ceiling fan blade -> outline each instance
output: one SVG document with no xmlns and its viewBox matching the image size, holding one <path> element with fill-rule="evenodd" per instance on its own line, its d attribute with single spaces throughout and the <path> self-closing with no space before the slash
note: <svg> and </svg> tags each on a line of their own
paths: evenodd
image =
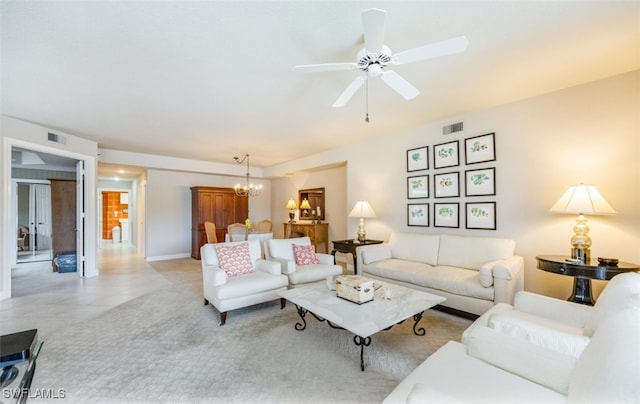
<svg viewBox="0 0 640 404">
<path fill-rule="evenodd" d="M 381 76 L 383 81 L 407 100 L 413 99 L 419 94 L 419 90 L 414 87 L 407 81 L 399 75 L 393 71 L 384 71 Z"/>
<path fill-rule="evenodd" d="M 363 84 L 366 79 L 366 75 L 359 75 L 353 80 L 333 104 L 333 107 L 338 108 L 344 106 L 352 97 Z"/>
<path fill-rule="evenodd" d="M 384 40 L 386 11 L 373 8 L 362 11 L 363 30 L 366 53 L 381 53 Z"/>
<path fill-rule="evenodd" d="M 326 64 L 322 64 L 302 65 L 296 66 L 292 69 L 295 71 L 306 72 L 319 72 L 330 71 L 351 70 L 357 67 L 356 63 L 330 63 Z"/>
<path fill-rule="evenodd" d="M 465 51 L 469 42 L 465 35 L 453 38 L 404 51 L 394 54 L 391 62 L 397 65 L 409 63 L 438 57 Z"/>
</svg>

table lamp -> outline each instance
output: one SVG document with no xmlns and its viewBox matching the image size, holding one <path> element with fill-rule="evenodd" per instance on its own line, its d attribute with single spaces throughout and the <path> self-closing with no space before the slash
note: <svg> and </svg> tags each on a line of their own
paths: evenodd
<svg viewBox="0 0 640 404">
<path fill-rule="evenodd" d="M 571 258 L 580 260 L 585 263 L 590 261 L 590 248 L 592 241 L 588 235 L 589 229 L 584 214 L 602 215 L 609 214 L 615 214 L 616 212 L 608 203 L 593 185 L 578 184 L 580 185 L 571 186 L 558 201 L 554 204 L 550 210 L 552 212 L 559 213 L 578 214 L 574 228 L 573 226 L 574 234 L 571 239 Z"/>
<path fill-rule="evenodd" d="M 310 213 L 307 211 L 311 209 L 311 207 L 308 200 L 306 198 L 301 202 L 300 209 L 304 210 L 303 211 L 303 215 L 306 219 Z"/>
<path fill-rule="evenodd" d="M 348 216 L 351 217 L 355 217 L 359 218 L 358 237 L 359 242 L 366 242 L 366 235 L 364 223 L 364 218 L 375 218 L 376 216 L 373 210 L 367 201 L 358 201 L 353 208 Z"/>
<path fill-rule="evenodd" d="M 295 217 L 295 210 L 297 209 L 297 205 L 294 199 L 292 198 L 287 202 L 286 209 L 290 209 L 289 215 L 289 219 L 290 217 L 289 223 L 292 223 Z"/>
</svg>

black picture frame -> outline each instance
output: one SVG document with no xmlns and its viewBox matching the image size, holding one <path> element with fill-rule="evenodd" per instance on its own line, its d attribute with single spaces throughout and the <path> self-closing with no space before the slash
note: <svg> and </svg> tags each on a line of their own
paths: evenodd
<svg viewBox="0 0 640 404">
<path fill-rule="evenodd" d="M 433 146 L 434 164 L 434 169 L 439 169 L 449 167 L 459 166 L 460 162 L 459 155 L 459 140 L 458 140 L 448 142 L 439 144 Z"/>
<path fill-rule="evenodd" d="M 434 227 L 453 228 L 459 228 L 460 218 L 460 214 L 459 207 L 460 203 L 456 202 L 446 202 L 442 203 L 434 203 Z"/>
<path fill-rule="evenodd" d="M 460 172 L 447 172 L 449 173 L 434 174 L 434 183 L 433 187 L 434 191 L 434 198 L 443 198 L 460 197 Z"/>
<path fill-rule="evenodd" d="M 429 203 L 417 203 L 415 204 L 407 204 L 407 225 L 410 226 L 429 227 Z"/>
<path fill-rule="evenodd" d="M 466 202 L 465 217 L 465 225 L 466 229 L 497 230 L 496 213 L 496 202 Z"/>
<path fill-rule="evenodd" d="M 422 175 L 418 176 L 413 176 L 407 177 L 407 199 L 421 199 L 429 197 L 429 175 Z"/>
<path fill-rule="evenodd" d="M 425 170 L 429 168 L 429 159 L 428 146 L 423 146 L 418 148 L 408 149 L 406 153 L 407 172 L 411 172 Z"/>
<path fill-rule="evenodd" d="M 474 196 L 489 196 L 496 195 L 496 184 L 495 175 L 496 171 L 494 167 L 480 169 L 468 170 L 465 171 L 465 196 L 469 197 Z"/>
<path fill-rule="evenodd" d="M 465 139 L 465 164 L 468 165 L 492 161 L 496 161 L 495 144 L 495 133 L 488 133 L 490 134 L 481 135 L 468 138 Z"/>
</svg>

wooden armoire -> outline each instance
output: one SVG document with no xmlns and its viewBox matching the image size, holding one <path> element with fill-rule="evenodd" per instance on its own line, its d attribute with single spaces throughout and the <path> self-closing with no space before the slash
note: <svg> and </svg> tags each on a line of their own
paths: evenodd
<svg viewBox="0 0 640 404">
<path fill-rule="evenodd" d="M 244 223 L 248 215 L 248 198 L 237 196 L 233 188 L 222 188 L 212 187 L 196 186 L 191 188 L 192 196 L 192 246 L 191 257 L 200 260 L 200 247 L 206 243 L 206 235 L 203 222 L 208 221 L 215 223 L 216 229 L 216 236 L 219 242 L 223 242 L 226 234 L 228 225 L 234 223 Z"/>
<path fill-rule="evenodd" d="M 76 180 L 64 180 L 50 179 L 51 197 L 51 221 L 52 255 L 54 259 L 58 253 L 76 251 L 76 225 L 77 221 L 76 212 Z M 58 270 L 54 260 L 53 265 L 54 272 Z"/>
</svg>

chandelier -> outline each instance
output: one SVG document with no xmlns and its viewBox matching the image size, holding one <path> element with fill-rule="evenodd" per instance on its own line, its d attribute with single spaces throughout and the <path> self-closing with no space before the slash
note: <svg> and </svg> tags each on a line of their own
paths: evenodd
<svg viewBox="0 0 640 404">
<path fill-rule="evenodd" d="M 243 197 L 254 197 L 259 195 L 262 191 L 262 185 L 253 186 L 250 182 L 250 173 L 249 154 L 245 154 L 243 158 L 233 157 L 237 164 L 242 164 L 246 161 L 247 166 L 246 179 L 246 185 L 242 186 L 239 184 L 235 184 L 234 188 L 236 195 Z"/>
</svg>

